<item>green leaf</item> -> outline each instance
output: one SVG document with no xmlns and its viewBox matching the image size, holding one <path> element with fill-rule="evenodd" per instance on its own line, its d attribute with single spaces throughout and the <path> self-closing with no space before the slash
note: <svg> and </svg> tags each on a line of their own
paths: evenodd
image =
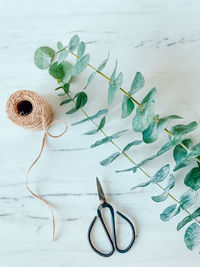
<svg viewBox="0 0 200 267">
<path fill-rule="evenodd" d="M 60 63 L 63 67 L 64 75 L 65 76 L 61 79 L 62 83 L 68 83 L 70 81 L 72 74 L 72 70 L 73 66 L 68 62 L 64 61 L 65 62 Z"/>
<path fill-rule="evenodd" d="M 103 60 L 103 62 L 98 66 L 97 71 L 100 72 L 104 69 L 109 59 L 109 53 L 107 57 L 107 58 Z"/>
<path fill-rule="evenodd" d="M 170 171 L 170 166 L 171 165 L 167 164 L 165 165 L 161 168 L 156 173 L 153 177 L 151 181 L 153 183 L 158 183 L 163 181 L 168 175 Z"/>
<path fill-rule="evenodd" d="M 86 122 L 90 120 L 96 119 L 97 118 L 103 115 L 107 115 L 108 113 L 108 109 L 104 109 L 99 111 L 95 114 L 94 115 L 82 120 L 71 124 L 73 126 Z"/>
<path fill-rule="evenodd" d="M 63 62 L 67 57 L 69 53 L 64 49 L 63 50 L 59 52 L 59 63 Z"/>
<path fill-rule="evenodd" d="M 97 71 L 96 71 L 92 73 L 91 74 L 88 79 L 86 86 L 83 88 L 86 89 L 88 87 L 89 83 L 93 80 L 97 73 L 97 72 L 101 72 L 104 68 L 105 67 L 107 62 L 109 58 L 109 54 L 108 57 L 98 66 Z"/>
<path fill-rule="evenodd" d="M 59 50 L 63 49 L 63 45 L 61 41 L 58 41 L 57 44 L 57 49 Z"/>
<path fill-rule="evenodd" d="M 157 156 L 154 155 L 152 156 L 151 156 L 143 160 L 133 167 L 127 169 L 117 170 L 116 169 L 116 173 L 124 172 L 133 171 L 134 174 L 140 166 L 141 166 L 146 162 L 150 160 L 152 160 Z"/>
<path fill-rule="evenodd" d="M 189 173 L 186 176 L 184 180 L 185 185 L 188 185 L 186 186 L 193 188 L 191 189 L 198 190 L 200 187 L 200 168 L 198 167 L 194 167 L 196 168 L 191 169 Z"/>
<path fill-rule="evenodd" d="M 50 66 L 49 70 L 49 74 L 56 79 L 61 79 L 62 83 L 67 82 L 69 81 L 71 77 L 72 65 L 70 63 L 66 62 L 58 63 L 58 61 L 57 61 L 51 65 Z"/>
<path fill-rule="evenodd" d="M 103 166 L 107 166 L 115 160 L 121 153 L 119 152 L 117 152 L 113 154 L 107 158 L 101 161 L 100 164 Z"/>
<path fill-rule="evenodd" d="M 172 139 L 162 146 L 161 149 L 157 152 L 156 157 L 157 157 L 163 154 L 174 147 L 175 146 L 179 144 L 183 139 L 183 136 L 182 135 L 178 136 L 180 135 L 176 135 L 172 137 Z"/>
<path fill-rule="evenodd" d="M 196 121 L 194 121 L 188 124 L 189 125 L 184 125 L 182 124 L 176 125 L 171 128 L 171 130 L 170 130 L 173 135 L 177 135 L 178 133 L 178 135 L 182 134 L 180 135 L 186 134 L 196 129 L 198 125 Z"/>
<path fill-rule="evenodd" d="M 65 75 L 62 63 L 59 64 L 57 60 L 55 63 L 51 64 L 49 70 L 49 74 L 56 79 L 62 79 L 64 76 Z"/>
<path fill-rule="evenodd" d="M 77 111 L 77 109 L 76 108 L 72 108 L 72 109 L 66 112 L 66 114 L 71 114 Z"/>
<path fill-rule="evenodd" d="M 85 52 L 86 48 L 85 43 L 82 41 L 81 41 L 78 48 L 77 53 L 78 57 L 81 58 L 82 58 Z M 77 57 L 77 62 L 79 60 Z"/>
<path fill-rule="evenodd" d="M 105 115 L 101 120 L 97 130 L 99 131 L 100 130 L 104 127 L 106 120 Z"/>
<path fill-rule="evenodd" d="M 65 93 L 59 93 L 58 96 L 65 96 Z"/>
<path fill-rule="evenodd" d="M 180 200 L 180 207 L 184 210 L 188 209 L 190 207 L 196 202 L 198 195 L 197 191 L 194 190 L 190 188 L 191 189 L 188 189 L 185 193 L 181 195 Z"/>
<path fill-rule="evenodd" d="M 67 104 L 73 101 L 73 99 L 67 99 L 63 101 L 60 103 L 60 106 Z"/>
<path fill-rule="evenodd" d="M 55 54 L 54 50 L 49 47 L 44 46 L 42 47 L 41 47 L 37 49 L 36 50 L 34 56 L 34 61 L 36 66 L 40 69 L 47 69 L 51 63 L 55 55 Z"/>
<path fill-rule="evenodd" d="M 150 181 L 146 181 L 148 182 L 141 183 L 131 188 L 131 190 L 133 190 L 139 187 L 145 187 L 149 185 L 150 183 Z"/>
<path fill-rule="evenodd" d="M 171 218 L 175 216 L 180 212 L 180 207 L 176 204 L 174 204 L 168 207 L 160 214 L 160 218 L 161 220 L 166 222 L 167 221 L 171 219 Z"/>
<path fill-rule="evenodd" d="M 193 249 L 200 243 L 200 225 L 195 222 L 191 224 L 187 229 L 184 236 L 184 241 L 188 249 L 192 250 Z"/>
<path fill-rule="evenodd" d="M 76 109 L 78 109 L 84 106 L 87 102 L 87 94 L 84 92 L 80 92 L 78 95 L 76 102 Z"/>
<path fill-rule="evenodd" d="M 65 83 L 63 87 L 63 89 L 66 95 L 67 94 L 69 93 L 70 84 L 69 83 Z"/>
<path fill-rule="evenodd" d="M 78 61 L 76 63 L 73 67 L 72 71 L 72 75 L 74 76 L 84 71 L 87 66 L 88 66 L 90 58 L 90 56 L 91 55 L 87 54 L 85 55 Z"/>
<path fill-rule="evenodd" d="M 110 136 L 108 136 L 102 139 L 97 141 L 93 144 L 92 143 L 91 148 L 93 148 L 100 145 L 107 143 L 113 140 L 113 139 L 117 139 L 118 138 L 123 134 L 128 131 L 127 129 L 125 130 L 123 130 L 116 133 Z"/>
<path fill-rule="evenodd" d="M 121 118 L 125 118 L 129 116 L 132 112 L 134 108 L 134 102 L 129 98 L 125 95 L 123 98 L 122 107 L 122 113 Z"/>
<path fill-rule="evenodd" d="M 97 72 L 96 71 L 92 73 L 91 74 L 88 79 L 86 86 L 83 88 L 86 89 L 87 88 L 89 84 L 94 78 L 95 77 Z"/>
<path fill-rule="evenodd" d="M 92 135 L 97 133 L 99 131 L 96 129 L 89 131 L 83 134 L 84 135 Z"/>
<path fill-rule="evenodd" d="M 142 143 L 142 140 L 136 140 L 128 144 L 124 147 L 123 152 L 125 152 L 129 150 L 132 146 L 138 145 Z"/>
<path fill-rule="evenodd" d="M 190 222 L 194 219 L 200 216 L 200 208 L 198 208 L 190 215 L 186 216 L 183 220 L 178 223 L 177 227 L 177 231 L 178 231 L 183 228 L 186 224 Z"/>
<path fill-rule="evenodd" d="M 200 155 L 200 143 L 197 144 L 190 149 L 190 151 L 187 156 L 188 160 L 190 158 L 192 158 L 196 157 Z"/>
<path fill-rule="evenodd" d="M 135 94 L 138 91 L 144 86 L 145 81 L 143 75 L 139 72 L 137 72 L 134 78 L 130 89 L 128 93 L 131 95 Z"/>
<path fill-rule="evenodd" d="M 78 35 L 74 35 L 71 39 L 69 43 L 69 51 L 72 52 L 76 50 L 78 48 L 80 40 Z"/>
<path fill-rule="evenodd" d="M 156 115 L 155 117 L 158 122 L 157 122 L 154 120 L 152 120 L 151 124 L 149 126 L 146 130 L 142 132 L 143 136 L 143 141 L 146 143 L 151 143 L 157 140 L 162 129 L 163 130 L 165 128 L 168 122 L 174 119 L 179 119 L 183 118 L 177 115 L 172 115 L 165 117 L 159 119 L 159 115 Z"/>
<path fill-rule="evenodd" d="M 176 166 L 175 166 L 173 171 L 175 171 L 188 165 L 189 161 L 189 160 L 186 159 L 186 157 L 188 153 L 186 149 L 184 148 L 179 144 L 174 148 L 173 155 L 174 159 L 176 163 Z M 190 149 L 192 142 L 192 140 L 190 139 L 184 139 L 182 142 L 184 145 Z"/>
<path fill-rule="evenodd" d="M 159 132 L 157 122 L 154 120 L 152 120 L 148 128 L 142 132 L 143 140 L 144 142 L 148 144 L 153 142 L 157 140 L 159 135 Z M 154 117 L 158 120 L 159 119 L 159 115 L 158 114 Z"/>
<path fill-rule="evenodd" d="M 141 132 L 147 129 L 149 126 L 154 116 L 154 106 L 156 94 L 156 90 L 154 87 L 145 97 L 141 103 L 144 109 L 142 109 L 139 105 L 136 110 L 136 114 L 133 120 L 132 125 L 133 130 L 137 132 Z"/>
<path fill-rule="evenodd" d="M 120 88 L 122 84 L 123 80 L 123 74 L 120 72 L 116 79 L 112 82 L 109 82 L 108 97 L 108 104 L 112 104 L 113 101 L 116 93 Z"/>
<path fill-rule="evenodd" d="M 164 189 L 163 193 L 157 196 L 152 196 L 152 200 L 156 202 L 161 202 L 166 200 L 168 196 L 169 192 L 170 189 L 174 187 L 175 183 L 175 180 L 173 174 L 170 174 L 168 184 L 166 188 Z"/>
</svg>

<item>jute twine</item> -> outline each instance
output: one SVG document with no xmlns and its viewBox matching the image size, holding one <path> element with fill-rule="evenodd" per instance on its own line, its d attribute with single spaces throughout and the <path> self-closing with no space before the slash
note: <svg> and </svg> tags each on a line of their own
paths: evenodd
<svg viewBox="0 0 200 267">
<path fill-rule="evenodd" d="M 52 209 L 49 203 L 44 199 L 35 193 L 31 190 L 28 184 L 28 175 L 32 168 L 34 166 L 41 156 L 43 151 L 45 142 L 47 135 L 54 138 L 57 138 L 63 135 L 67 130 L 67 125 L 65 121 L 57 120 L 53 120 L 53 114 L 51 109 L 49 105 L 46 100 L 36 93 L 32 91 L 26 90 L 21 90 L 12 94 L 7 101 L 6 110 L 9 119 L 14 123 L 25 128 L 37 130 L 44 130 L 45 132 L 43 137 L 42 144 L 40 151 L 37 157 L 31 165 L 28 170 L 26 174 L 26 178 L 25 183 L 28 190 L 32 195 L 40 200 L 48 207 L 50 211 L 52 216 L 53 236 L 53 242 L 55 239 L 55 217 Z M 64 123 L 65 127 L 64 131 L 58 135 L 53 135 L 48 132 L 48 130 L 54 123 L 58 123 L 60 122 Z"/>
</svg>

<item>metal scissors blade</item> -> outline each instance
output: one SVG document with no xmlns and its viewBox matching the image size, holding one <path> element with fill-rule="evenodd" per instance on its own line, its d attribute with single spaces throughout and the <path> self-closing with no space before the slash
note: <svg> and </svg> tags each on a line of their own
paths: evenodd
<svg viewBox="0 0 200 267">
<path fill-rule="evenodd" d="M 105 201 L 106 203 L 106 199 L 101 185 L 98 178 L 96 177 L 97 190 L 98 192 L 100 202 L 104 203 Z"/>
</svg>

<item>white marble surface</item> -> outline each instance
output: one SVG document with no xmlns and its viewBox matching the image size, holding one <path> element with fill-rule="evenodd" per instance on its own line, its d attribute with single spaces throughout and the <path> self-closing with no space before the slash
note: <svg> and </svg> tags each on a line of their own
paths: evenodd
<svg viewBox="0 0 200 267">
<path fill-rule="evenodd" d="M 57 241 L 53 243 L 51 237 L 50 215 L 48 209 L 39 201 L 30 196 L 24 185 L 26 170 L 39 152 L 43 133 L 25 130 L 13 125 L 7 118 L 5 112 L 6 101 L 11 93 L 19 89 L 30 89 L 42 94 L 52 106 L 56 117 L 65 119 L 69 124 L 84 117 L 81 113 L 68 116 L 64 115 L 66 107 L 59 108 L 59 98 L 53 90 L 56 85 L 54 80 L 50 78 L 47 72 L 38 70 L 33 63 L 33 52 L 40 44 L 55 47 L 57 40 L 65 42 L 76 32 L 87 42 L 92 64 L 96 66 L 110 51 L 111 59 L 105 71 L 109 76 L 117 57 L 120 69 L 126 78 L 123 87 L 127 89 L 136 71 L 141 71 L 146 79 L 145 89 L 136 95 L 139 101 L 149 89 L 156 85 L 158 92 L 156 111 L 162 115 L 177 114 L 184 116 L 184 123 L 193 120 L 200 121 L 199 103 L 200 95 L 199 87 L 200 81 L 199 69 L 200 47 L 200 2 L 192 0 L 173 1 L 143 0 L 126 0 L 122 1 L 106 0 L 99 1 L 93 0 L 77 1 L 56 0 L 32 0 L 0 0 L 0 85 L 1 89 L 0 106 L 0 178 L 0 267 L 46 266 L 51 267 L 118 266 L 157 267 L 199 265 L 199 249 L 193 252 L 186 249 L 183 240 L 184 231 L 176 232 L 176 224 L 186 214 L 182 213 L 168 223 L 160 222 L 159 213 L 173 200 L 160 204 L 153 203 L 150 197 L 160 191 L 157 187 L 151 187 L 130 193 L 130 188 L 138 182 L 147 180 L 141 173 L 133 174 L 115 174 L 114 169 L 131 166 L 123 156 L 106 168 L 99 165 L 100 161 L 116 150 L 110 144 L 90 150 L 89 145 L 97 139 L 101 138 L 101 134 L 89 138 L 80 134 L 94 127 L 89 123 L 75 127 L 69 127 L 67 134 L 57 140 L 48 139 L 46 148 L 39 163 L 32 171 L 30 177 L 30 185 L 33 190 L 44 197 L 53 205 L 56 217 L 56 231 Z M 87 239 L 88 225 L 95 214 L 98 203 L 95 181 L 96 175 L 100 177 L 110 202 L 130 217 L 136 219 L 138 226 L 138 238 L 133 248 L 128 254 L 120 255 L 116 253 L 108 259 L 102 258 L 91 251 Z M 107 82 L 98 76 L 88 89 L 89 103 L 84 109 L 90 114 L 106 106 Z M 105 130 L 109 135 L 116 130 L 130 126 L 130 120 L 119 120 L 122 93 L 119 93 L 111 109 Z M 137 162 L 154 151 L 168 138 L 164 132 L 159 142 L 152 145 L 137 148 L 128 154 Z M 186 189 L 182 180 L 189 169 L 186 168 L 176 173 L 176 186 L 172 193 L 178 198 Z M 158 160 L 147 164 L 144 169 L 152 173 L 167 162 L 174 164 L 170 153 Z M 87 69 L 73 84 L 73 91 L 81 90 L 91 70 Z M 116 142 L 121 146 L 136 137 L 136 134 L 130 133 Z M 196 141 L 200 141 L 198 128 L 192 135 Z M 85 150 L 69 151 L 76 148 L 85 148 Z"/>
</svg>

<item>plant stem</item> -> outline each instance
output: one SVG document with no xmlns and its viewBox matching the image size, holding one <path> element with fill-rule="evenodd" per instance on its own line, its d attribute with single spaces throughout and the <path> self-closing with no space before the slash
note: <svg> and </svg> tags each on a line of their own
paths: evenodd
<svg viewBox="0 0 200 267">
<path fill-rule="evenodd" d="M 123 151 L 112 139 L 110 142 L 126 157 L 129 161 L 135 165 L 137 165 L 136 164 L 133 159 L 128 156 L 127 153 L 123 152 Z M 80 108 L 80 109 L 85 116 L 90 119 L 90 120 L 95 126 L 98 130 L 98 124 L 92 119 L 90 117 L 83 108 Z M 151 177 L 143 168 L 139 166 L 140 167 L 138 167 L 143 174 L 150 179 Z M 168 196 L 174 200 L 177 204 L 181 204 L 180 203 L 171 193 L 168 193 Z M 99 131 L 106 137 L 108 137 L 104 130 L 100 129 Z M 159 183 L 155 183 L 157 186 L 163 190 L 165 190 Z M 76 103 L 75 101 L 69 93 L 67 94 L 70 99 L 72 99 L 73 102 Z M 191 215 L 191 214 L 187 209 L 183 210 L 189 215 Z M 193 218 L 199 225 L 200 223 L 196 218 Z"/>
<path fill-rule="evenodd" d="M 144 110 L 144 107 L 134 98 L 127 92 L 122 88 L 120 88 L 121 91 L 134 102 L 143 110 Z M 100 71 L 98 71 L 95 67 L 90 64 L 87 65 L 90 67 L 106 79 L 110 82 L 114 82 L 110 78 Z M 190 151 L 188 147 L 186 146 L 181 142 L 180 143 L 180 144 L 185 150 L 189 152 Z M 164 129 L 169 135 L 174 136 L 167 128 L 164 128 Z M 77 58 L 81 59 L 80 58 L 77 54 L 76 54 L 72 52 L 67 51 Z M 200 159 L 197 157 L 195 157 L 198 162 L 200 163 Z M 153 118 L 156 123 L 159 121 L 154 117 L 155 118 Z"/>
</svg>

